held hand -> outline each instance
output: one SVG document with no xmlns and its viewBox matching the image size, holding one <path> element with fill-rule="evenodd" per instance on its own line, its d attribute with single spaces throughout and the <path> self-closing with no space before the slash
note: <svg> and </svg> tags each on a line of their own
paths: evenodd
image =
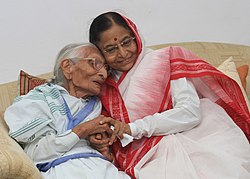
<svg viewBox="0 0 250 179">
<path fill-rule="evenodd" d="M 114 160 L 114 157 L 111 151 L 110 152 L 109 143 L 109 139 L 107 134 L 105 133 L 96 133 L 98 134 L 94 134 L 88 137 L 88 141 L 89 141 L 91 147 L 97 150 L 105 157 L 111 162 Z"/>
<path fill-rule="evenodd" d="M 91 135 L 86 139 L 88 140 L 91 147 L 99 151 L 100 152 L 101 152 L 105 151 L 108 146 L 109 148 L 109 142 L 110 140 L 107 134 L 105 133 L 98 133 L 96 134 Z"/>
<path fill-rule="evenodd" d="M 100 121 L 100 124 L 103 124 L 108 123 L 115 127 L 114 128 L 112 135 L 111 134 L 109 145 L 112 145 L 114 141 L 115 143 L 116 137 L 120 139 L 124 138 L 123 137 L 124 132 L 125 133 L 131 135 L 131 130 L 129 125 L 125 123 L 118 121 L 112 118 L 108 117 L 109 118 L 102 118 L 104 119 Z"/>
<path fill-rule="evenodd" d="M 102 123 L 101 125 L 100 120 L 101 122 L 104 118 L 105 119 L 103 115 L 101 115 L 96 118 L 92 120 L 82 123 L 73 128 L 72 131 L 77 134 L 79 138 L 85 138 L 90 135 L 97 133 L 101 133 L 106 132 L 111 135 L 113 131 L 110 129 L 110 125 L 107 123 Z"/>
</svg>

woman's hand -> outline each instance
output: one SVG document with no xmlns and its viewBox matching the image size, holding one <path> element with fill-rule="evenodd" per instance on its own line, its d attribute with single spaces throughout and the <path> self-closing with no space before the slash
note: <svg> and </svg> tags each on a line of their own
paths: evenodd
<svg viewBox="0 0 250 179">
<path fill-rule="evenodd" d="M 110 146 L 109 144 L 110 140 L 110 139 L 106 133 L 98 133 L 96 134 L 90 135 L 87 139 L 89 142 L 91 147 L 97 150 L 102 153 L 102 152 L 106 150 L 106 148 Z"/>
<path fill-rule="evenodd" d="M 100 121 L 100 124 L 104 124 L 107 123 L 111 124 L 114 128 L 113 132 L 110 138 L 109 145 L 112 145 L 116 140 L 116 138 L 122 139 L 123 137 L 124 132 L 126 134 L 131 135 L 131 130 L 129 125 L 123 122 L 121 122 L 109 117 L 105 118 L 102 118 L 104 119 Z"/>
<path fill-rule="evenodd" d="M 101 115 L 96 118 L 80 124 L 73 128 L 72 131 L 76 134 L 77 134 L 79 138 L 84 138 L 88 137 L 88 136 L 93 134 L 106 132 L 108 135 L 112 135 L 113 131 L 110 128 L 110 127 L 109 123 L 105 123 L 101 122 L 106 118 L 102 115 Z"/>
<path fill-rule="evenodd" d="M 111 151 L 110 152 L 110 148 L 109 141 L 110 141 L 108 135 L 105 133 L 99 133 L 91 135 L 88 138 L 88 140 L 90 144 L 90 146 L 98 151 L 104 156 L 111 162 L 114 160 L 114 157 Z"/>
</svg>

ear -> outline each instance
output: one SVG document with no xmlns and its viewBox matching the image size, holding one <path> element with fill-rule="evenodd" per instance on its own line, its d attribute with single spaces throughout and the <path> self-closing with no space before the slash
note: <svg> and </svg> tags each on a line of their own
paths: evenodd
<svg viewBox="0 0 250 179">
<path fill-rule="evenodd" d="M 73 64 L 72 61 L 68 59 L 64 59 L 63 61 L 62 59 L 60 66 L 64 75 L 67 80 L 68 78 L 68 80 L 72 78 L 72 70 L 73 72 L 72 67 Z"/>
</svg>

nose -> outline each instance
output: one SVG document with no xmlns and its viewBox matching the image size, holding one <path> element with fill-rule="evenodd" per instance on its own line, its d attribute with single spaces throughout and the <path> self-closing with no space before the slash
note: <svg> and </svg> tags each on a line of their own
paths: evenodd
<svg viewBox="0 0 250 179">
<path fill-rule="evenodd" d="M 103 80 L 106 80 L 107 76 L 108 76 L 106 68 L 103 66 L 99 71 L 98 75 L 102 77 Z"/>
<path fill-rule="evenodd" d="M 127 52 L 126 48 L 122 47 L 123 46 L 118 46 L 118 53 L 121 57 L 125 58 L 127 56 Z"/>
</svg>

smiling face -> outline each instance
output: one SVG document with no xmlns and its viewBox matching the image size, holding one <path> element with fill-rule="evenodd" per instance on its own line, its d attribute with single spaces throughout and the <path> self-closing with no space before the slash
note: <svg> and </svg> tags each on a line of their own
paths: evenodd
<svg viewBox="0 0 250 179">
<path fill-rule="evenodd" d="M 111 28 L 101 33 L 100 37 L 100 41 L 98 42 L 98 46 L 101 50 L 102 51 L 107 62 L 110 67 L 116 70 L 123 71 L 127 71 L 131 69 L 137 57 L 137 46 L 135 40 L 129 31 L 123 27 L 116 24 L 113 24 Z M 117 49 L 113 52 L 108 52 L 113 48 Z M 128 40 L 130 39 L 131 41 Z"/>
<path fill-rule="evenodd" d="M 76 62 L 72 61 L 75 59 L 66 59 L 62 61 L 61 66 L 66 79 L 67 85 L 66 83 L 65 87 L 69 92 L 71 95 L 80 98 L 85 98 L 89 96 L 97 95 L 100 93 L 101 87 L 101 86 L 105 81 L 107 77 L 107 72 L 105 66 L 102 66 L 98 71 L 95 67 L 95 60 L 100 62 L 99 63 L 105 64 L 105 61 L 103 57 L 97 48 L 93 47 L 84 47 L 82 48 L 88 48 L 86 54 L 86 49 L 84 51 L 84 56 L 83 54 L 79 54 L 77 58 L 79 60 Z"/>
</svg>

